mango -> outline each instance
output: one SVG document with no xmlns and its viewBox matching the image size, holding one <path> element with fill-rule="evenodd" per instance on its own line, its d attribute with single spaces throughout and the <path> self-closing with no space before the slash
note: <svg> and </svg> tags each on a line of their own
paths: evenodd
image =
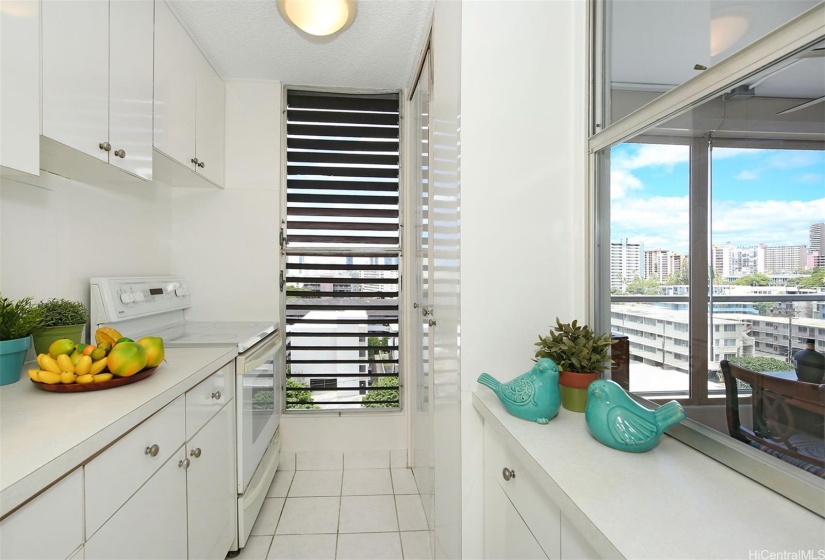
<svg viewBox="0 0 825 560">
<path fill-rule="evenodd" d="M 146 351 L 142 345 L 135 342 L 130 342 L 126 341 L 114 346 L 107 357 L 107 365 L 110 372 L 119 377 L 129 377 L 142 370 L 146 367 L 148 359 Z"/>
<path fill-rule="evenodd" d="M 58 339 L 50 344 L 49 349 L 49 354 L 51 357 L 56 359 L 58 355 L 71 353 L 75 348 L 75 344 L 72 340 L 68 339 Z"/>
<path fill-rule="evenodd" d="M 104 344 L 95 348 L 91 351 L 89 355 L 90 355 L 93 361 L 97 361 L 106 357 L 108 351 Z"/>
<path fill-rule="evenodd" d="M 158 366 L 163 360 L 165 355 L 165 351 L 162 338 L 158 337 L 147 336 L 142 338 L 137 341 L 146 351 L 147 355 L 147 362 L 146 367 L 152 368 Z"/>
</svg>

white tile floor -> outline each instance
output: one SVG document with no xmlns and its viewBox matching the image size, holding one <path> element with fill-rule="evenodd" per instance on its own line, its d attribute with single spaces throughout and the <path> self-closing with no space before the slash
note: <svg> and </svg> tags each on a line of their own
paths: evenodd
<svg viewBox="0 0 825 560">
<path fill-rule="evenodd" d="M 355 560 L 431 560 L 431 550 L 426 518 L 411 469 L 396 468 L 397 462 L 386 455 L 363 453 L 356 455 L 298 455 L 293 462 L 291 457 L 281 464 L 289 469 L 291 464 L 305 470 L 278 470 L 246 547 L 240 551 L 237 560 L 278 560 L 282 559 Z"/>
</svg>

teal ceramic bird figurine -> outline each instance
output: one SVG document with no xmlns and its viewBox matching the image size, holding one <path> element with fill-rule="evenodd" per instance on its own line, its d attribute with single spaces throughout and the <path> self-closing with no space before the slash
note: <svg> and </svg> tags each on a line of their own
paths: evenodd
<svg viewBox="0 0 825 560">
<path fill-rule="evenodd" d="M 531 370 L 506 383 L 501 383 L 486 372 L 479 376 L 478 382 L 492 389 L 508 412 L 514 416 L 541 424 L 546 424 L 559 413 L 560 401 L 560 394 L 558 384 L 559 370 L 555 362 L 548 358 L 541 358 Z"/>
<path fill-rule="evenodd" d="M 619 450 L 633 452 L 644 452 L 654 447 L 665 430 L 685 418 L 685 413 L 681 405 L 673 400 L 654 410 L 647 409 L 633 400 L 617 383 L 607 380 L 597 380 L 590 384 L 585 414 L 586 422 L 589 430 L 593 437 L 603 444 Z"/>
</svg>

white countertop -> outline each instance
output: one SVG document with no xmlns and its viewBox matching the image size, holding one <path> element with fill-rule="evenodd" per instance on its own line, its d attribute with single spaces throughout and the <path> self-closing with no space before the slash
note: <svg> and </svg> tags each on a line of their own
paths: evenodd
<svg viewBox="0 0 825 560">
<path fill-rule="evenodd" d="M 665 435 L 654 449 L 645 453 L 627 453 L 607 447 L 596 441 L 587 430 L 584 414 L 563 410 L 546 426 L 509 416 L 491 390 L 473 392 L 473 405 L 483 418 L 503 439 L 505 444 L 526 467 L 533 477 L 603 558 L 701 558 L 750 559 L 783 558 L 783 552 L 813 551 L 811 558 L 821 558 L 825 551 L 825 519 L 800 506 L 673 438 Z"/>
<path fill-rule="evenodd" d="M 33 364 L 27 364 L 19 382 L 0 387 L 0 518 L 82 463 L 138 424 L 232 360 L 237 354 L 236 348 L 211 348 L 167 348 L 165 360 L 150 377 L 135 383 L 107 390 L 73 393 L 55 393 L 39 390 L 30 381 L 25 370 Z"/>
</svg>

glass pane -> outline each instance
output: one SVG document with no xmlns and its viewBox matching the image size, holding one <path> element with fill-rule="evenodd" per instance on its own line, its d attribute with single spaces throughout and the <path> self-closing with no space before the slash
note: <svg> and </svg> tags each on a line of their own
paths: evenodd
<svg viewBox="0 0 825 560">
<path fill-rule="evenodd" d="M 607 42 L 609 66 L 606 79 L 611 118 L 604 120 L 606 124 L 614 122 L 657 97 L 700 73 L 702 67 L 708 68 L 753 42 L 817 4 L 820 0 L 674 0 L 662 1 L 640 0 L 609 0 L 607 14 Z"/>
<path fill-rule="evenodd" d="M 689 227 L 689 148 L 680 137 L 652 143 L 629 143 L 616 146 L 610 152 L 610 238 L 610 270 L 611 292 L 614 296 L 611 308 L 611 331 L 628 336 L 630 349 L 629 387 L 631 391 L 648 396 L 687 396 L 689 388 L 689 318 L 687 302 L 666 301 L 655 296 L 674 295 L 687 295 Z"/>
</svg>

